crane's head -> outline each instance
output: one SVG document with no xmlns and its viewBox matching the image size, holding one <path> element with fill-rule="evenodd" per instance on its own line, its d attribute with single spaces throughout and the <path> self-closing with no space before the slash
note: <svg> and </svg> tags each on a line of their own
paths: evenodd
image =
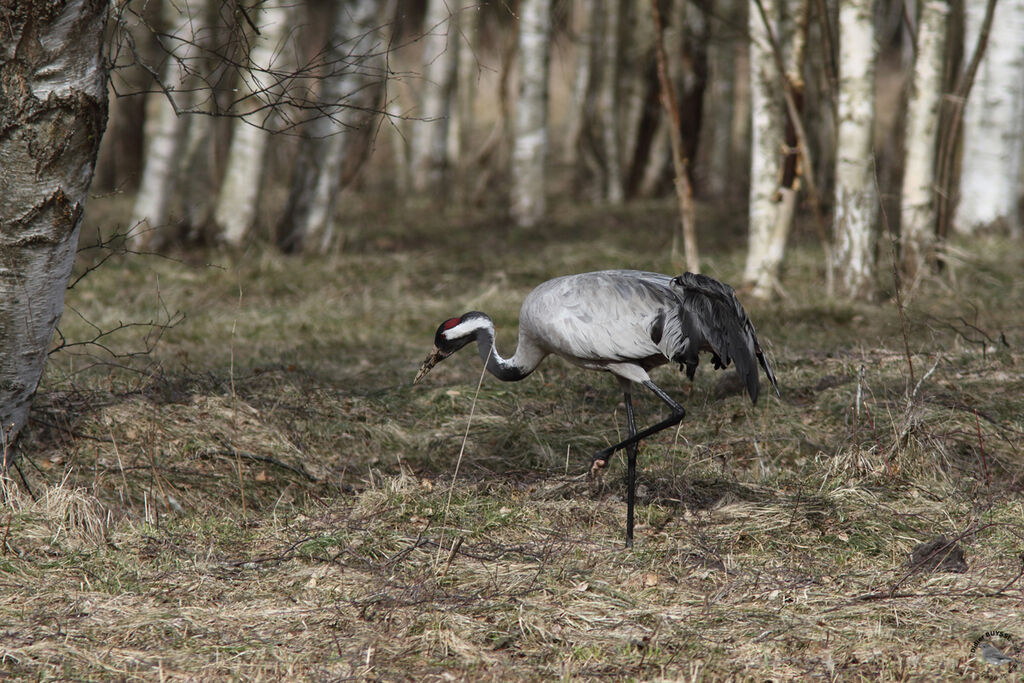
<svg viewBox="0 0 1024 683">
<path fill-rule="evenodd" d="M 438 328 L 435 335 L 433 350 L 423 362 L 414 380 L 414 384 L 418 382 L 436 365 L 468 344 L 475 339 L 478 331 L 487 327 L 490 320 L 485 314 L 474 311 L 458 317 L 445 320 Z"/>
</svg>

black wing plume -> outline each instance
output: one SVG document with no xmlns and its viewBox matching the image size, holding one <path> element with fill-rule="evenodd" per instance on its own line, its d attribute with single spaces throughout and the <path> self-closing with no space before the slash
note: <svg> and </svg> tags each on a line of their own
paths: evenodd
<svg viewBox="0 0 1024 683">
<path fill-rule="evenodd" d="M 734 362 L 739 376 L 746 386 L 752 401 L 756 403 L 759 392 L 758 363 L 763 368 L 777 394 L 779 390 L 775 376 L 758 342 L 755 330 L 738 299 L 732 287 L 705 275 L 686 273 L 672 279 L 672 285 L 680 291 L 680 318 L 689 329 L 689 345 L 675 360 L 686 365 L 687 375 L 692 378 L 699 350 L 709 350 L 713 355 L 713 362 L 716 368 L 724 368 Z"/>
</svg>

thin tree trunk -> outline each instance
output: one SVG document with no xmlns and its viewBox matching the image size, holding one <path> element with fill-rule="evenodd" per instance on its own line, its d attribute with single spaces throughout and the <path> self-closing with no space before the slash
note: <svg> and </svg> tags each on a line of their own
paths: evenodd
<svg viewBox="0 0 1024 683">
<path fill-rule="evenodd" d="M 858 299 L 868 299 L 875 291 L 874 279 L 876 259 L 875 249 L 876 237 L 875 225 L 878 204 L 872 150 L 872 125 L 874 105 L 874 70 L 878 50 L 873 31 L 872 0 L 845 0 L 840 7 L 840 58 L 834 234 L 834 252 L 838 290 L 843 297 Z"/>
<path fill-rule="evenodd" d="M 693 158 L 701 147 L 697 142 L 705 132 L 706 85 L 708 81 L 708 46 L 710 41 L 709 22 L 702 8 L 688 0 L 673 0 L 670 4 L 670 22 L 664 26 L 663 39 L 670 80 L 676 95 L 680 131 L 683 137 L 683 155 L 688 161 L 688 166 L 695 171 L 700 163 Z M 654 196 L 665 177 L 666 166 L 671 162 L 671 142 L 668 116 L 657 116 L 656 128 L 646 144 L 649 149 L 646 160 L 634 157 L 639 162 L 645 161 L 642 170 L 634 169 L 632 175 L 641 175 L 637 191 L 640 196 Z M 656 78 L 654 87 L 661 88 Z"/>
<path fill-rule="evenodd" d="M 779 166 L 779 150 L 783 148 L 784 115 L 779 100 L 780 81 L 767 22 L 772 22 L 777 45 L 782 46 L 788 33 L 779 18 L 782 14 L 780 4 L 783 0 L 751 0 L 748 11 L 749 43 L 751 141 L 748 248 L 743 280 L 750 287 L 765 279 L 762 273 L 766 259 L 772 231 L 778 220 L 778 190 L 781 173 Z"/>
<path fill-rule="evenodd" d="M 186 128 L 186 117 L 178 112 L 190 108 L 193 97 L 185 85 L 190 70 L 195 70 L 198 51 L 197 37 L 205 19 L 202 11 L 191 12 L 193 5 L 165 0 L 162 9 L 162 18 L 168 32 L 160 37 L 165 60 L 158 89 L 146 96 L 146 115 L 144 129 L 144 163 L 140 185 L 132 212 L 132 226 L 139 226 L 134 233 L 135 240 L 151 249 L 160 249 L 170 240 L 168 221 L 177 179 L 178 162 Z"/>
<path fill-rule="evenodd" d="M 964 107 L 970 96 L 982 60 L 985 54 L 998 0 L 987 0 L 984 15 L 979 28 L 973 52 L 967 65 L 959 76 L 952 94 L 944 99 L 945 106 L 940 119 L 942 130 L 937 159 L 937 233 L 940 240 L 944 239 L 949 235 L 952 221 L 952 213 L 955 209 L 955 192 L 959 179 L 957 174 L 958 150 L 961 142 Z"/>
<path fill-rule="evenodd" d="M 946 40 L 946 25 L 950 10 L 949 0 L 923 0 L 918 20 L 916 53 L 906 125 L 906 154 L 901 199 L 900 241 L 902 270 L 908 281 L 913 282 L 933 259 L 936 225 L 935 189 L 936 185 L 936 153 Z"/>
<path fill-rule="evenodd" d="M 622 111 L 620 103 L 621 49 L 621 19 L 626 7 L 625 0 L 604 0 L 605 7 L 600 55 L 601 65 L 597 100 L 604 166 L 603 196 L 612 204 L 621 203 L 625 197 L 625 183 L 622 129 Z"/>
<path fill-rule="evenodd" d="M 601 22 L 595 22 L 595 4 L 598 0 L 573 0 L 574 72 L 566 115 L 567 127 L 564 147 L 562 151 L 562 163 L 571 168 L 576 168 L 580 157 L 584 134 L 592 107 L 594 91 L 593 64 L 595 43 L 599 39 L 594 25 Z"/>
<path fill-rule="evenodd" d="M 457 68 L 459 39 L 455 19 L 451 13 L 449 0 L 428 0 L 423 30 L 423 68 L 418 119 L 413 122 L 411 137 L 413 172 L 413 189 L 419 193 L 443 188 L 444 175 L 449 165 L 447 152 Z"/>
<path fill-rule="evenodd" d="M 458 16 L 458 46 L 455 93 L 455 104 L 449 134 L 448 157 L 456 169 L 455 188 L 456 199 L 461 203 L 467 203 L 471 198 L 469 175 L 471 171 L 471 152 L 473 148 L 476 126 L 474 103 L 476 99 L 481 72 L 477 41 L 480 19 L 480 5 L 474 5 L 462 9 Z"/>
<path fill-rule="evenodd" d="M 660 97 L 669 125 L 673 163 L 675 174 L 675 184 L 679 205 L 686 266 L 690 272 L 699 273 L 700 267 L 695 220 L 695 209 L 691 185 L 688 174 L 688 160 L 685 156 L 681 135 L 679 110 L 670 76 L 663 41 L 663 27 L 658 7 L 657 0 L 651 0 L 651 10 L 654 26 L 655 49 L 660 87 Z"/>
<path fill-rule="evenodd" d="M 739 14 L 735 9 L 735 0 L 724 0 L 715 4 L 716 14 L 709 23 L 708 51 L 709 85 L 704 96 L 705 122 L 701 129 L 700 156 L 698 163 L 702 169 L 698 185 L 712 197 L 722 199 L 735 195 L 736 169 L 732 164 L 732 151 L 734 144 L 731 127 L 737 78 L 742 74 L 736 67 L 735 58 L 737 39 L 728 40 L 729 22 Z"/>
<path fill-rule="evenodd" d="M 982 59 L 971 97 L 967 101 L 964 114 L 963 147 L 959 198 L 954 226 L 958 232 L 972 233 L 981 228 L 997 227 L 1015 234 L 1020 233 L 1020 218 L 1018 212 L 1018 197 L 1024 136 L 1024 28 L 1024 0 L 999 0 L 989 36 L 987 49 Z M 983 3 L 977 1 L 965 3 L 968 36 L 973 37 L 979 33 L 985 11 Z"/>
<path fill-rule="evenodd" d="M 280 69 L 281 43 L 288 27 L 289 5 L 283 0 L 267 0 L 258 16 L 260 33 L 254 37 L 249 60 L 250 66 L 244 86 L 252 95 L 246 102 L 255 110 L 252 114 L 239 117 L 233 125 L 233 133 L 224 175 L 214 211 L 214 221 L 222 241 L 229 246 L 238 247 L 246 240 L 253 225 L 258 211 L 265 152 L 271 132 L 268 128 L 271 117 L 260 106 L 272 101 L 275 96 L 275 80 L 271 72 Z"/>
<path fill-rule="evenodd" d="M 796 0 L 790 8 L 795 24 L 787 53 L 781 61 L 785 63 L 784 86 L 795 111 L 790 111 L 785 103 L 776 98 L 776 105 L 784 108 L 780 118 L 783 123 L 781 155 L 779 155 L 778 193 L 774 221 L 769 229 L 762 259 L 758 269 L 758 275 L 751 293 L 754 297 L 767 298 L 780 287 L 779 276 L 789 235 L 793 225 L 802 176 L 801 153 L 807 158 L 807 150 L 801 148 L 797 133 L 803 103 L 804 81 L 802 74 L 810 15 L 809 0 Z"/>
<path fill-rule="evenodd" d="M 548 142 L 547 120 L 549 43 L 551 32 L 551 0 L 523 0 L 520 5 L 519 40 L 519 56 L 520 72 L 519 95 L 516 102 L 513 135 L 511 213 L 517 224 L 524 227 L 536 225 L 546 213 L 545 187 L 545 171 Z"/>
<path fill-rule="evenodd" d="M 178 200 L 186 229 L 185 240 L 191 243 L 212 241 L 214 236 L 209 234 L 216 195 L 210 189 L 215 186 L 219 168 L 216 146 L 214 142 L 213 93 L 209 91 L 208 81 L 194 75 L 186 81 L 186 88 L 204 91 L 202 98 L 193 93 L 190 98 L 194 114 L 186 117 L 186 129 L 183 135 L 183 147 L 176 173 L 181 185 Z M 215 48 L 216 34 L 213 17 L 221 4 L 216 0 L 190 0 L 197 22 L 193 37 L 202 51 L 211 51 Z M 211 66 L 207 57 L 206 68 Z"/>
<path fill-rule="evenodd" d="M 339 4 L 334 21 L 334 30 L 326 51 L 329 73 L 324 74 L 321 83 L 321 111 L 309 125 L 287 205 L 278 227 L 278 242 L 286 251 L 326 252 L 336 240 L 334 226 L 345 166 L 351 157 L 354 137 L 373 123 L 380 108 L 380 86 L 384 78 L 382 59 L 384 48 L 378 31 L 379 3 L 375 0 L 352 0 Z"/>
<path fill-rule="evenodd" d="M 652 32 L 650 11 L 645 11 L 641 3 L 626 3 L 621 17 L 619 67 L 619 77 L 618 100 L 620 104 L 620 150 L 623 196 L 628 196 L 632 189 L 631 182 L 639 172 L 638 165 L 642 166 L 643 160 L 637 156 L 645 153 L 641 146 L 645 142 L 640 138 L 647 132 L 641 130 L 642 124 L 650 115 L 647 109 L 658 82 L 651 69 L 655 64 L 650 37 Z"/>
<path fill-rule="evenodd" d="M 0 100 L 0 222 L 0 459 L 5 467 L 13 456 L 12 444 L 27 421 L 30 403 L 40 380 L 50 341 L 62 313 L 86 198 L 107 118 L 107 76 L 102 48 L 109 3 L 102 0 L 69 0 L 59 5 L 43 0 L 1 0 L 0 5 Z"/>
</svg>

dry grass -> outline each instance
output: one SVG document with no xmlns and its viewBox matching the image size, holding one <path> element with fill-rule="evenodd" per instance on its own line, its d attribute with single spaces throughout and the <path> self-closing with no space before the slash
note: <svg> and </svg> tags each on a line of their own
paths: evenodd
<svg viewBox="0 0 1024 683">
<path fill-rule="evenodd" d="M 554 273 L 620 265 L 672 270 L 671 264 L 638 256 L 663 252 L 672 209 L 652 204 L 621 212 L 567 213 L 537 237 L 463 218 L 430 224 L 393 222 L 348 241 L 348 252 L 325 260 L 299 261 L 257 252 L 239 261 L 204 253 L 220 267 L 134 258 L 101 268 L 69 294 L 69 305 L 100 327 L 185 313 L 153 353 L 127 362 L 90 346 L 55 353 L 26 443 L 27 456 L 5 486 L 0 531 L 0 669 L 13 678 L 64 679 L 686 680 L 761 679 L 887 680 L 996 679 L 1008 673 L 971 656 L 972 644 L 987 631 L 1007 632 L 1012 656 L 1021 656 L 1024 398 L 1021 260 L 1000 244 L 981 245 L 939 279 L 923 282 L 911 294 L 907 312 L 915 381 L 911 383 L 894 305 L 854 306 L 821 300 L 813 245 L 793 251 L 787 300 L 748 306 L 776 361 L 784 395 L 752 407 L 737 396 L 716 397 L 716 377 L 706 368 L 693 385 L 666 370 L 660 382 L 687 402 L 689 413 L 678 434 L 663 434 L 643 447 L 636 549 L 623 550 L 623 467 L 616 460 L 602 483 L 585 477 L 591 451 L 615 440 L 623 421 L 614 382 L 551 360 L 521 385 L 482 384 L 458 479 L 451 483 L 480 367 L 470 353 L 450 360 L 414 389 L 409 384 L 439 319 L 476 307 L 494 312 L 501 348 L 511 350 L 518 303 L 532 284 Z M 965 573 L 916 571 L 906 563 L 913 546 L 941 534 L 958 540 L 969 564 Z M 711 273 L 735 281 L 741 255 L 709 243 Z M 130 328 L 107 340 L 114 351 L 140 348 L 145 330 Z M 82 318 L 69 314 L 62 325 L 70 340 L 92 335 Z M 661 407 L 646 398 L 637 404 L 641 421 Z"/>
</svg>

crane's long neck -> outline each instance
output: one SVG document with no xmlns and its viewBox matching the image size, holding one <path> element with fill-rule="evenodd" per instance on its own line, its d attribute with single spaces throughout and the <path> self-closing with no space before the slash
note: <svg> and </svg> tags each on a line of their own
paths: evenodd
<svg viewBox="0 0 1024 683">
<path fill-rule="evenodd" d="M 486 318 L 485 323 L 475 331 L 479 353 L 488 371 L 502 381 L 519 381 L 530 374 L 547 354 L 540 349 L 527 337 L 520 333 L 519 341 L 515 354 L 509 359 L 503 358 L 498 352 L 494 343 L 494 326 L 490 318 Z"/>
</svg>

